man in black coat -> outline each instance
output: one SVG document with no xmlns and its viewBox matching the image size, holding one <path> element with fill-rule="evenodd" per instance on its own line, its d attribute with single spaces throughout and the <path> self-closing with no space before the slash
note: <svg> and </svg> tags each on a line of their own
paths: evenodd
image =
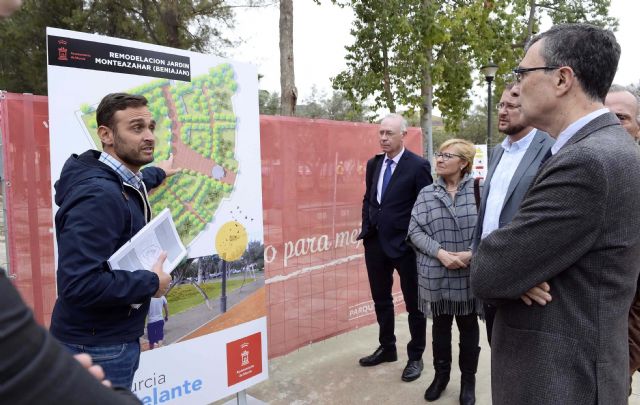
<svg viewBox="0 0 640 405">
<path fill-rule="evenodd" d="M 113 390 L 107 388 L 112 384 L 108 381 L 104 381 L 104 373 L 101 367 L 93 365 L 90 357 L 85 354 L 76 355 L 75 359 L 64 350 L 46 330 L 36 323 L 31 312 L 5 274 L 4 269 L 0 268 L 0 397 L 2 402 L 16 405 L 40 403 L 74 405 L 90 402 L 104 404 L 140 404 L 139 400 L 127 389 L 117 387 Z M 0 20 L 9 16 L 21 6 L 21 0 L 0 0 Z"/>
<path fill-rule="evenodd" d="M 103 98 L 95 113 L 103 151 L 90 150 L 80 155 L 73 155 L 66 161 L 55 187 L 55 201 L 59 208 L 55 216 L 56 237 L 58 252 L 57 282 L 58 296 L 53 310 L 50 332 L 73 353 L 88 353 L 103 369 L 108 379 L 116 386 L 130 388 L 139 362 L 140 349 L 139 338 L 144 332 L 144 325 L 151 297 L 165 295 L 172 278 L 161 269 L 166 254 L 161 254 L 156 263 L 145 271 L 128 271 L 108 268 L 107 260 L 151 220 L 151 211 L 147 191 L 160 185 L 165 178 L 178 172 L 173 166 L 173 157 L 152 167 L 140 168 L 153 161 L 155 141 L 155 121 L 147 106 L 148 100 L 142 96 L 123 93 L 112 93 Z"/>
<path fill-rule="evenodd" d="M 409 325 L 411 340 L 407 345 L 408 361 L 402 375 L 402 381 L 413 381 L 419 377 L 423 368 L 422 355 L 424 351 L 426 338 L 426 317 L 418 308 L 418 285 L 415 253 L 405 242 L 412 209 L 418 194 L 422 188 L 432 183 L 432 179 L 429 162 L 404 148 L 403 140 L 407 132 L 407 121 L 400 115 L 390 114 L 381 121 L 379 132 L 379 141 L 383 153 L 375 156 L 367 162 L 366 175 L 366 189 L 363 201 L 362 222 L 362 231 L 358 238 L 363 240 L 365 259 L 371 291 L 379 327 L 379 346 L 373 354 L 360 359 L 360 365 L 366 367 L 397 360 L 396 339 L 394 332 L 394 307 L 392 295 L 393 275 L 394 268 L 398 271 L 405 303 L 409 316 Z"/>
</svg>

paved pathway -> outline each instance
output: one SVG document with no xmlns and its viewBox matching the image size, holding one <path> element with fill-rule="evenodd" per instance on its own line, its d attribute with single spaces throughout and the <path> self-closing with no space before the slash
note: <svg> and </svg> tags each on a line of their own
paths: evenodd
<svg viewBox="0 0 640 405">
<path fill-rule="evenodd" d="M 165 325 L 165 344 L 173 343 L 194 330 L 220 315 L 220 299 L 211 299 L 211 310 L 204 303 L 181 313 L 176 315 L 171 315 L 171 309 L 169 306 L 170 315 L 169 320 Z M 264 285 L 263 272 L 257 272 L 257 280 L 247 279 L 247 284 L 227 294 L 227 308 L 230 308 Z M 144 339 L 148 338 L 145 333 Z"/>
<path fill-rule="evenodd" d="M 396 316 L 396 335 L 398 339 L 399 361 L 368 368 L 358 366 L 358 358 L 370 353 L 376 347 L 378 326 L 371 325 L 315 343 L 283 356 L 269 361 L 269 379 L 246 390 L 250 396 L 271 405 L 322 405 L 381 404 L 388 405 L 427 404 L 423 398 L 424 392 L 433 377 L 432 352 L 430 343 L 424 355 L 425 369 L 419 380 L 408 383 L 401 381 L 400 376 L 406 362 L 406 354 L 401 350 L 408 340 L 407 313 Z M 491 405 L 490 355 L 483 322 L 481 325 L 481 350 L 477 383 L 476 396 L 478 405 Z M 453 342 L 454 362 L 452 366 L 451 381 L 440 399 L 432 404 L 441 405 L 457 405 L 460 385 L 460 372 L 457 365 L 458 339 L 457 327 L 453 326 Z M 636 373 L 633 386 L 634 393 L 629 400 L 629 405 L 640 405 L 640 373 Z M 230 401 L 236 396 L 213 402 L 217 405 Z M 431 319 L 428 319 L 428 343 L 431 339 Z"/>
</svg>

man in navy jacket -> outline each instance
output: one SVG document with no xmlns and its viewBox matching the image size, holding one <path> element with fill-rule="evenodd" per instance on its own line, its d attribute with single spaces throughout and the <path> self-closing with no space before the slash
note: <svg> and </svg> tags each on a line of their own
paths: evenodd
<svg viewBox="0 0 640 405">
<path fill-rule="evenodd" d="M 366 367 L 397 360 L 396 339 L 394 333 L 394 307 L 392 295 L 393 274 L 394 268 L 398 271 L 404 299 L 409 318 L 411 341 L 407 344 L 408 362 L 402 374 L 402 381 L 413 381 L 419 377 L 423 368 L 422 355 L 425 349 L 426 335 L 426 318 L 420 311 L 418 305 L 418 285 L 415 252 L 405 243 L 412 209 L 418 194 L 422 188 L 432 183 L 429 162 L 404 148 L 403 140 L 407 130 L 406 120 L 401 115 L 391 114 L 382 120 L 379 130 L 379 141 L 383 154 L 377 155 L 367 162 L 366 175 L 366 189 L 363 201 L 362 220 L 362 231 L 359 238 L 363 240 L 365 259 L 371 291 L 379 327 L 379 346 L 373 354 L 360 359 L 360 365 Z"/>
<path fill-rule="evenodd" d="M 98 133 L 104 152 L 91 150 L 69 158 L 63 167 L 59 181 L 55 185 L 55 201 L 59 208 L 55 218 L 58 253 L 57 285 L 58 295 L 52 315 L 51 333 L 73 353 L 89 353 L 96 364 L 101 365 L 112 385 L 130 388 L 138 363 L 140 351 L 139 337 L 143 335 L 145 319 L 151 297 L 164 295 L 172 278 L 162 271 L 163 254 L 149 271 L 110 270 L 107 263 L 108 258 L 139 231 L 152 218 L 146 190 L 159 186 L 166 176 L 178 172 L 172 166 L 172 158 L 153 167 L 139 169 L 153 160 L 155 124 L 144 97 L 115 92 L 104 97 L 97 110 Z M 142 303 L 137 309 L 131 305 Z"/>
</svg>

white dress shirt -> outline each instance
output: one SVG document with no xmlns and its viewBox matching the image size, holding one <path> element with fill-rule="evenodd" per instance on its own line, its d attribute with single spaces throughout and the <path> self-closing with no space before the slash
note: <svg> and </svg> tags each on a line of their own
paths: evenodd
<svg viewBox="0 0 640 405">
<path fill-rule="evenodd" d="M 517 168 L 525 154 L 533 139 L 537 130 L 533 129 L 524 137 L 516 142 L 511 143 L 508 136 L 504 139 L 501 145 L 504 151 L 496 168 L 491 178 L 488 195 L 485 207 L 482 232 L 481 238 L 485 238 L 490 233 L 499 228 L 499 220 L 509 186 Z"/>
<path fill-rule="evenodd" d="M 551 151 L 552 155 L 554 155 L 558 152 L 560 148 L 566 144 L 573 135 L 574 135 L 587 124 L 594 119 L 610 111 L 606 108 L 603 108 L 592 112 L 586 115 L 574 122 L 570 125 L 563 131 L 559 135 L 554 145 L 552 146 Z"/>
<path fill-rule="evenodd" d="M 387 159 L 390 159 L 385 153 L 383 164 L 380 173 L 377 185 L 377 200 L 379 204 L 381 201 L 381 195 L 383 179 L 387 164 Z M 401 151 L 392 159 L 394 163 L 391 168 L 393 174 L 401 157 L 405 150 L 404 146 Z"/>
</svg>

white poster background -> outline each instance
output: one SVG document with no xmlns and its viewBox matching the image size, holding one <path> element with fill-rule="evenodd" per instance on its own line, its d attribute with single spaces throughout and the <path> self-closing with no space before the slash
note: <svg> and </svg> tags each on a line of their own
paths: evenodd
<svg viewBox="0 0 640 405">
<path fill-rule="evenodd" d="M 188 246 L 189 257 L 197 257 L 215 254 L 215 236 L 222 225 L 231 220 L 238 220 L 246 229 L 249 241 L 263 241 L 262 215 L 260 146 L 259 127 L 257 70 L 255 66 L 209 55 L 122 39 L 52 28 L 47 28 L 47 35 L 65 37 L 186 56 L 191 58 L 191 78 L 207 74 L 210 68 L 226 63 L 232 66 L 235 74 L 234 78 L 238 85 L 232 100 L 236 121 L 236 143 L 235 158 L 238 162 L 237 176 L 231 195 L 220 202 L 213 220 Z M 93 147 L 85 132 L 77 113 L 83 103 L 96 106 L 105 94 L 125 91 L 160 78 L 154 77 L 48 65 L 49 117 L 52 185 L 58 180 L 63 164 L 71 154 L 83 152 Z M 233 218 L 230 212 L 240 212 L 254 221 L 246 221 Z M 54 215 L 58 207 L 53 203 Z"/>
<path fill-rule="evenodd" d="M 142 400 L 144 405 L 155 405 L 160 403 L 174 405 L 208 404 L 216 400 L 236 393 L 268 378 L 267 340 L 266 316 L 258 319 L 227 329 L 183 342 L 144 352 L 134 379 L 133 391 Z M 226 344 L 253 334 L 261 332 L 262 348 L 262 373 L 229 387 L 227 383 L 227 361 Z M 160 402 L 162 390 L 170 392 L 172 397 L 168 402 Z M 199 389 L 194 391 L 194 382 Z"/>
<path fill-rule="evenodd" d="M 155 404 L 152 390 L 175 388 L 176 397 L 165 403 L 176 404 L 205 404 L 239 391 L 268 378 L 266 316 L 214 333 L 142 353 L 140 365 L 134 380 L 134 388 L 141 399 L 151 398 L 150 404 Z M 97 35 L 51 28 L 47 28 L 47 35 L 65 37 L 186 56 L 191 59 L 191 78 L 206 74 L 210 68 L 225 63 L 233 67 L 237 89 L 232 99 L 233 109 L 236 116 L 236 143 L 235 156 L 238 166 L 235 183 L 231 195 L 220 202 L 213 220 L 188 246 L 190 258 L 215 254 L 215 234 L 225 222 L 236 220 L 244 225 L 250 241 L 263 241 L 257 71 L 254 66 L 199 53 Z M 78 119 L 78 111 L 83 103 L 96 106 L 105 94 L 126 91 L 159 78 L 152 77 L 48 65 L 49 117 L 52 186 L 58 180 L 64 163 L 72 153 L 79 154 L 94 147 L 84 132 L 84 124 Z M 229 387 L 227 386 L 226 343 L 257 333 L 261 332 L 262 348 L 262 373 Z M 231 211 L 242 211 L 243 219 L 231 217 Z M 245 215 L 254 221 L 243 221 Z M 53 203 L 54 215 L 58 207 Z"/>
<path fill-rule="evenodd" d="M 481 144 L 479 145 L 475 145 L 476 152 L 474 157 L 473 168 L 471 175 L 473 178 L 477 177 L 486 178 L 488 171 L 488 167 L 487 144 Z"/>
</svg>

